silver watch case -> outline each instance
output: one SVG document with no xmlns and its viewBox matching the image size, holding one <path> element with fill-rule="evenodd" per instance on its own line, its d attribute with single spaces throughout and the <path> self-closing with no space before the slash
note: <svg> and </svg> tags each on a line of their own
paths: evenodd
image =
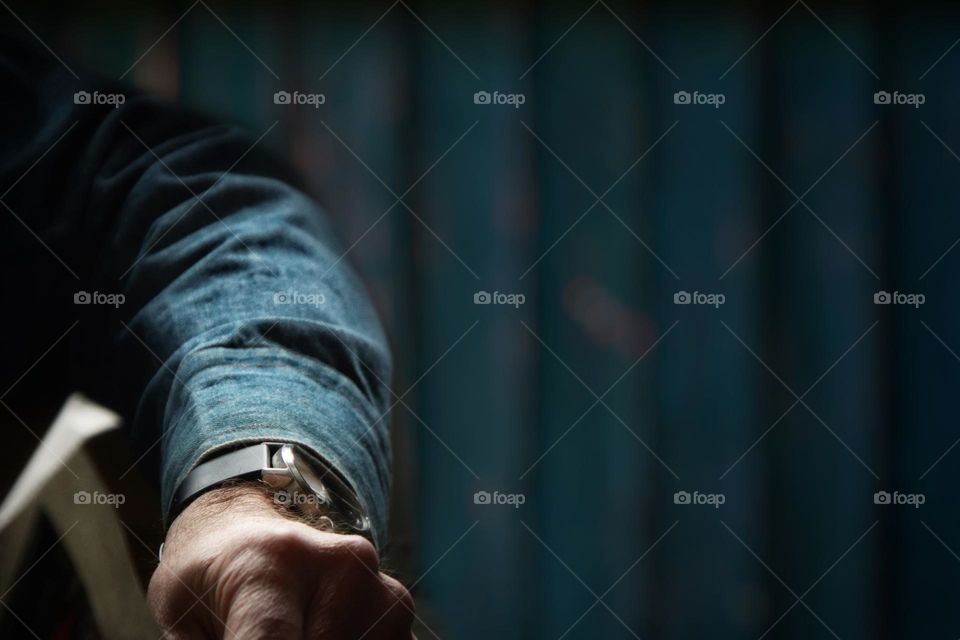
<svg viewBox="0 0 960 640">
<path fill-rule="evenodd" d="M 368 536 L 371 527 L 369 518 L 344 480 L 333 469 L 298 445 L 284 444 L 272 455 L 271 466 L 262 470 L 260 479 L 277 492 L 278 502 L 294 507 L 307 515 L 319 515 L 330 518 L 332 512 L 339 521 L 334 522 L 337 528 L 346 528 L 359 534 Z"/>
</svg>

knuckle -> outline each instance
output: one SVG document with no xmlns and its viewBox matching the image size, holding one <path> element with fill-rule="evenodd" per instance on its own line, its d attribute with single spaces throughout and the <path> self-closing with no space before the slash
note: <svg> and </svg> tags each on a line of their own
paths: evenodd
<svg viewBox="0 0 960 640">
<path fill-rule="evenodd" d="M 316 545 L 305 532 L 293 527 L 282 526 L 263 532 L 247 548 L 256 550 L 269 558 L 271 562 L 277 562 L 287 566 L 297 566 L 308 558 L 316 553 Z"/>
<path fill-rule="evenodd" d="M 376 549 L 371 542 L 359 535 L 346 535 L 340 537 L 336 544 L 337 548 L 343 550 L 347 555 L 343 556 L 351 563 L 358 564 L 361 568 L 365 568 L 376 574 L 379 567 L 379 557 Z"/>
<path fill-rule="evenodd" d="M 396 605 L 394 609 L 399 609 L 409 613 L 411 618 L 415 612 L 415 602 L 409 590 L 405 587 L 397 579 L 382 574 L 381 580 L 387 591 L 387 602 L 388 606 L 392 606 Z"/>
</svg>

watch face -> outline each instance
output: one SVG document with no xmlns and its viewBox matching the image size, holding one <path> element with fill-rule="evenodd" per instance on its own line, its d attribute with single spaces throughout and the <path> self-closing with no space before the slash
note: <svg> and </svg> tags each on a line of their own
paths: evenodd
<svg viewBox="0 0 960 640">
<path fill-rule="evenodd" d="M 328 488 L 325 483 L 325 480 L 312 465 L 307 463 L 302 457 L 297 460 L 297 468 L 306 484 L 317 497 L 320 503 L 326 505 L 331 505 L 331 497 Z"/>
</svg>

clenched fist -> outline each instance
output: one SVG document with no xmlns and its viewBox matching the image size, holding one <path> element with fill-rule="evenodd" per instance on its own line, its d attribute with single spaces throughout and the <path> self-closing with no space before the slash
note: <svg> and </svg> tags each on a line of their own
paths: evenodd
<svg viewBox="0 0 960 640">
<path fill-rule="evenodd" d="M 162 628 L 172 640 L 360 640 L 411 640 L 414 602 L 402 584 L 380 572 L 378 556 L 372 544 L 360 536 L 327 533 L 284 515 L 267 495 L 257 487 L 244 485 L 210 491 L 191 504 L 173 523 L 166 538 L 162 559 L 150 582 L 147 599 Z"/>
</svg>

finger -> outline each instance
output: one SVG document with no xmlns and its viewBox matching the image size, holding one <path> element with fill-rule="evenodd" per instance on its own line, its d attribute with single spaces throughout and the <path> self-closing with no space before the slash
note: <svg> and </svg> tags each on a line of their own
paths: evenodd
<svg viewBox="0 0 960 640">
<path fill-rule="evenodd" d="M 415 603 L 409 591 L 396 579 L 386 574 L 380 573 L 380 579 L 387 591 L 387 607 L 401 607 L 412 613 L 415 611 Z"/>
<path fill-rule="evenodd" d="M 251 589 L 238 592 L 223 623 L 223 640 L 300 640 L 303 636 L 303 612 L 298 611 L 287 595 L 274 590 L 264 589 Z"/>
<path fill-rule="evenodd" d="M 380 574 L 380 579 L 383 586 L 385 609 L 385 613 L 382 624 L 377 626 L 377 630 L 383 634 L 377 638 L 404 639 L 412 637 L 412 626 L 416 617 L 415 610 L 415 603 L 409 591 L 397 580 L 384 574 Z"/>
<path fill-rule="evenodd" d="M 204 594 L 196 595 L 187 584 L 167 567 L 161 564 L 154 573 L 149 584 L 147 595 L 148 603 L 160 628 L 164 633 L 164 640 L 197 640 L 211 637 L 207 631 L 211 628 L 205 623 L 206 617 L 205 605 L 201 602 Z"/>
</svg>

